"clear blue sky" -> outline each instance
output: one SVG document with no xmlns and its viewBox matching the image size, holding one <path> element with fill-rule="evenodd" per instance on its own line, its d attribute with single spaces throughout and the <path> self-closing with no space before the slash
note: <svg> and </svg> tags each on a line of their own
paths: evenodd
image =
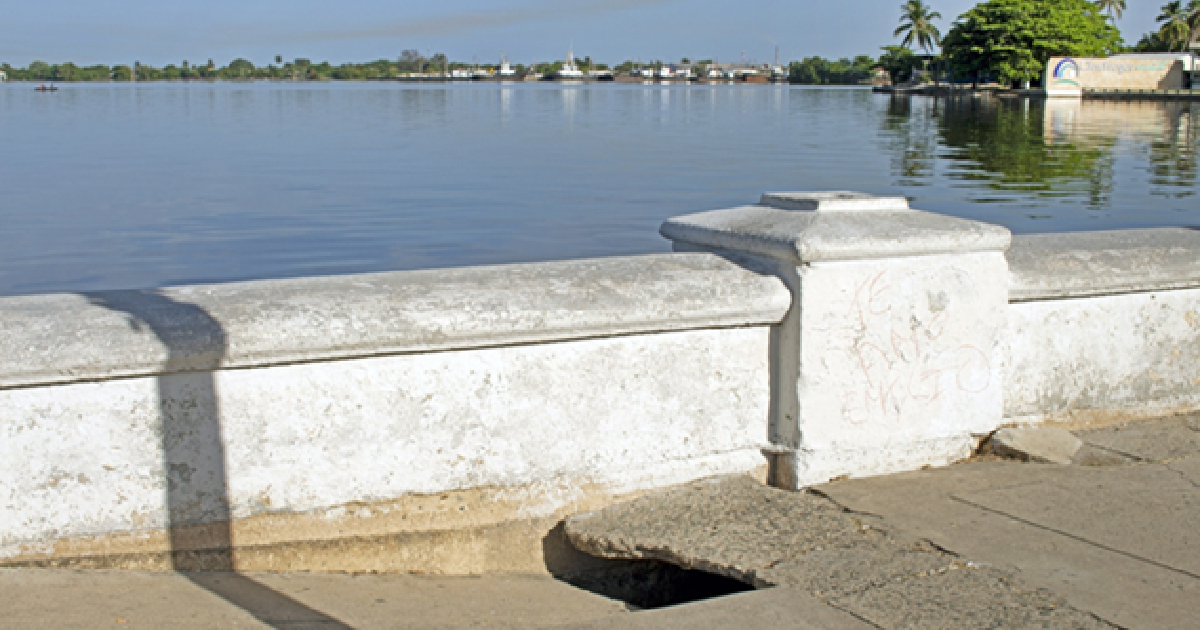
<svg viewBox="0 0 1200 630">
<path fill-rule="evenodd" d="M 0 22 L 0 61 L 23 67 L 33 60 L 115 64 L 139 61 L 157 66 L 183 61 L 203 62 L 211 58 L 220 65 L 242 56 L 261 66 L 272 62 L 275 54 L 336 63 L 397 57 L 407 47 L 446 53 L 455 60 L 495 61 L 502 49 L 515 64 L 562 59 L 572 41 L 576 55 L 610 63 L 631 59 L 675 61 L 682 57 L 736 60 L 742 56 L 762 62 L 772 60 L 776 44 L 784 61 L 816 55 L 831 58 L 878 53 L 881 45 L 893 42 L 892 32 L 898 21 L 900 0 L 799 1 L 769 0 L 718 1 L 714 0 L 445 0 L 438 2 L 401 2 L 378 0 L 211 0 L 201 3 L 164 2 L 160 0 L 39 0 L 35 2 L 8 2 Z M 1164 0 L 1147 3 L 1129 0 L 1129 9 L 1118 23 L 1130 44 L 1155 27 L 1153 19 Z M 930 5 L 945 16 L 939 24 L 945 33 L 953 19 L 974 4 L 969 0 L 931 0 Z"/>
</svg>

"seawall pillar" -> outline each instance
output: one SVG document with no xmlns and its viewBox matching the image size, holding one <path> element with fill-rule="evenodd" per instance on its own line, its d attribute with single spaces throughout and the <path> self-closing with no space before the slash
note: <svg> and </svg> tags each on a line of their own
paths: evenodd
<svg viewBox="0 0 1200 630">
<path fill-rule="evenodd" d="M 792 309 L 772 333 L 770 435 L 773 485 L 793 489 L 843 476 L 868 476 L 948 463 L 969 456 L 977 438 L 1003 423 L 1004 350 L 1009 277 L 1005 254 L 1012 236 L 1004 227 L 910 209 L 904 197 L 880 197 L 850 192 L 764 193 L 761 203 L 671 218 L 659 230 L 680 251 L 713 251 L 752 269 L 780 276 L 792 292 Z"/>
</svg>

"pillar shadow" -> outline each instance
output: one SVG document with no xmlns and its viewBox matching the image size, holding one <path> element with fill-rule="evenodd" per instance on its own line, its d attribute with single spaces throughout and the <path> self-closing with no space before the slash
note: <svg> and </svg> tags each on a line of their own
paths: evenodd
<svg viewBox="0 0 1200 630">
<path fill-rule="evenodd" d="M 161 444 L 166 486 L 168 557 L 171 569 L 272 627 L 292 626 L 299 622 L 331 628 L 350 628 L 343 623 L 236 572 L 225 452 L 214 372 L 220 368 L 226 354 L 227 336 L 219 322 L 199 306 L 176 300 L 156 290 L 84 293 L 91 304 L 124 314 L 133 330 L 150 330 L 169 351 L 157 381 Z"/>
</svg>

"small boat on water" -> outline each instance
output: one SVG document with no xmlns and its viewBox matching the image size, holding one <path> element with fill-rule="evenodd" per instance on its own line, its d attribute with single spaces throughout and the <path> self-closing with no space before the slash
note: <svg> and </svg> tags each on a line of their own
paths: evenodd
<svg viewBox="0 0 1200 630">
<path fill-rule="evenodd" d="M 57 86 L 52 85 L 48 86 L 43 84 L 35 88 L 36 91 L 43 92 L 54 92 L 58 90 Z"/>
</svg>

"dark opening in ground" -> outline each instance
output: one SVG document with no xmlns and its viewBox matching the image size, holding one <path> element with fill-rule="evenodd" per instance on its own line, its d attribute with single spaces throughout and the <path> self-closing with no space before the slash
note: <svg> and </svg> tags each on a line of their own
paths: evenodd
<svg viewBox="0 0 1200 630">
<path fill-rule="evenodd" d="M 632 609 L 651 609 L 681 604 L 753 590 L 751 586 L 738 580 L 697 570 L 690 570 L 656 560 L 613 560 L 594 557 L 576 550 L 566 540 L 560 523 L 542 542 L 548 571 L 558 579 L 575 587 L 625 602 Z"/>
<path fill-rule="evenodd" d="M 656 561 L 609 561 L 613 565 L 601 570 L 595 570 L 559 578 L 573 586 L 627 603 L 631 609 L 652 609 L 692 602 L 752 590 L 750 586 L 738 580 L 701 571 L 684 569 L 667 563 Z"/>
</svg>

